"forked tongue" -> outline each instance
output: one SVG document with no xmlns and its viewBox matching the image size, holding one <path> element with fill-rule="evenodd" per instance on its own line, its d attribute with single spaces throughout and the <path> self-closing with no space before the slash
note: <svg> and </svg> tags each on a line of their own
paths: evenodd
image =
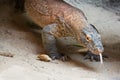
<svg viewBox="0 0 120 80">
<path fill-rule="evenodd" d="M 103 64 L 103 58 L 101 53 L 99 54 L 100 58 L 100 63 Z"/>
</svg>

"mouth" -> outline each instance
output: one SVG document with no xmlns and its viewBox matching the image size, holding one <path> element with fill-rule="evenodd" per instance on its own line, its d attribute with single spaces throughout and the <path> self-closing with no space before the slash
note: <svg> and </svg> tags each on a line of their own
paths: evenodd
<svg viewBox="0 0 120 80">
<path fill-rule="evenodd" d="M 104 50 L 102 50 L 98 48 L 97 48 L 93 50 L 90 50 L 93 54 L 98 55 L 104 52 L 102 51 Z"/>
</svg>

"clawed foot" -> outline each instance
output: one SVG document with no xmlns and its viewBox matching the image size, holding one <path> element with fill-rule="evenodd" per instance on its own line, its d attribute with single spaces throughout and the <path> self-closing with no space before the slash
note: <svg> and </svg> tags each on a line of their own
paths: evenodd
<svg viewBox="0 0 120 80">
<path fill-rule="evenodd" d="M 92 53 L 89 51 L 88 50 L 87 55 L 85 55 L 84 59 L 87 60 L 85 59 L 90 59 L 90 61 L 96 60 L 94 61 L 100 61 L 100 56 L 98 55 L 96 55 Z M 108 58 L 108 56 L 104 55 L 102 55 L 104 61 L 105 58 Z"/>
<path fill-rule="evenodd" d="M 53 54 L 48 54 L 51 59 L 52 57 L 52 60 L 56 60 L 56 59 L 64 61 L 67 61 L 71 58 L 66 55 L 57 53 L 51 53 Z"/>
</svg>

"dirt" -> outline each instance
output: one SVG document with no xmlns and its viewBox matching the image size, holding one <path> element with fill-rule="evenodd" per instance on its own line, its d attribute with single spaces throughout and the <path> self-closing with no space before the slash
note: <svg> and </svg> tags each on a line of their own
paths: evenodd
<svg viewBox="0 0 120 80">
<path fill-rule="evenodd" d="M 0 53 L 10 53 L 15 55 L 12 57 L 8 57 L 0 56 L 0 80 L 120 80 L 120 31 L 119 33 L 120 27 L 120 21 L 117 19 L 120 19 L 120 16 L 117 16 L 116 14 L 101 7 L 94 6 L 94 5 L 83 2 L 81 2 L 78 0 L 65 0 L 74 6 L 83 10 L 88 19 L 89 22 L 95 25 L 98 30 L 99 30 L 102 37 L 103 42 L 105 46 L 105 50 L 104 54 L 108 55 L 110 57 L 109 58 L 105 60 L 103 65 L 100 64 L 100 62 L 96 62 L 94 61 L 92 62 L 88 60 L 84 60 L 84 56 L 80 54 L 72 54 L 68 55 L 72 58 L 72 60 L 65 62 L 64 62 L 57 60 L 49 62 L 45 62 L 38 60 L 37 59 L 37 55 L 38 55 L 44 51 L 42 46 L 41 43 L 41 39 L 39 30 L 36 31 L 36 30 L 29 27 L 30 26 L 26 18 L 26 14 L 24 13 L 14 13 L 13 8 L 13 6 L 4 4 L 0 6 Z M 72 52 L 71 50 L 71 53 L 75 53 L 74 51 Z M 65 42 L 64 39 L 63 42 Z"/>
</svg>

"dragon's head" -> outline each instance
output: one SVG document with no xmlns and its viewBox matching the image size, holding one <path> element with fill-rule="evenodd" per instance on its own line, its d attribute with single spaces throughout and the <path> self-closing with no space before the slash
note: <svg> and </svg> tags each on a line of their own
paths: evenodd
<svg viewBox="0 0 120 80">
<path fill-rule="evenodd" d="M 104 50 L 101 39 L 101 37 L 98 31 L 95 27 L 95 26 L 91 24 L 86 27 L 84 29 L 83 27 L 80 38 L 82 43 L 94 54 L 97 54 L 98 56 L 98 54 L 103 52 Z"/>
</svg>

